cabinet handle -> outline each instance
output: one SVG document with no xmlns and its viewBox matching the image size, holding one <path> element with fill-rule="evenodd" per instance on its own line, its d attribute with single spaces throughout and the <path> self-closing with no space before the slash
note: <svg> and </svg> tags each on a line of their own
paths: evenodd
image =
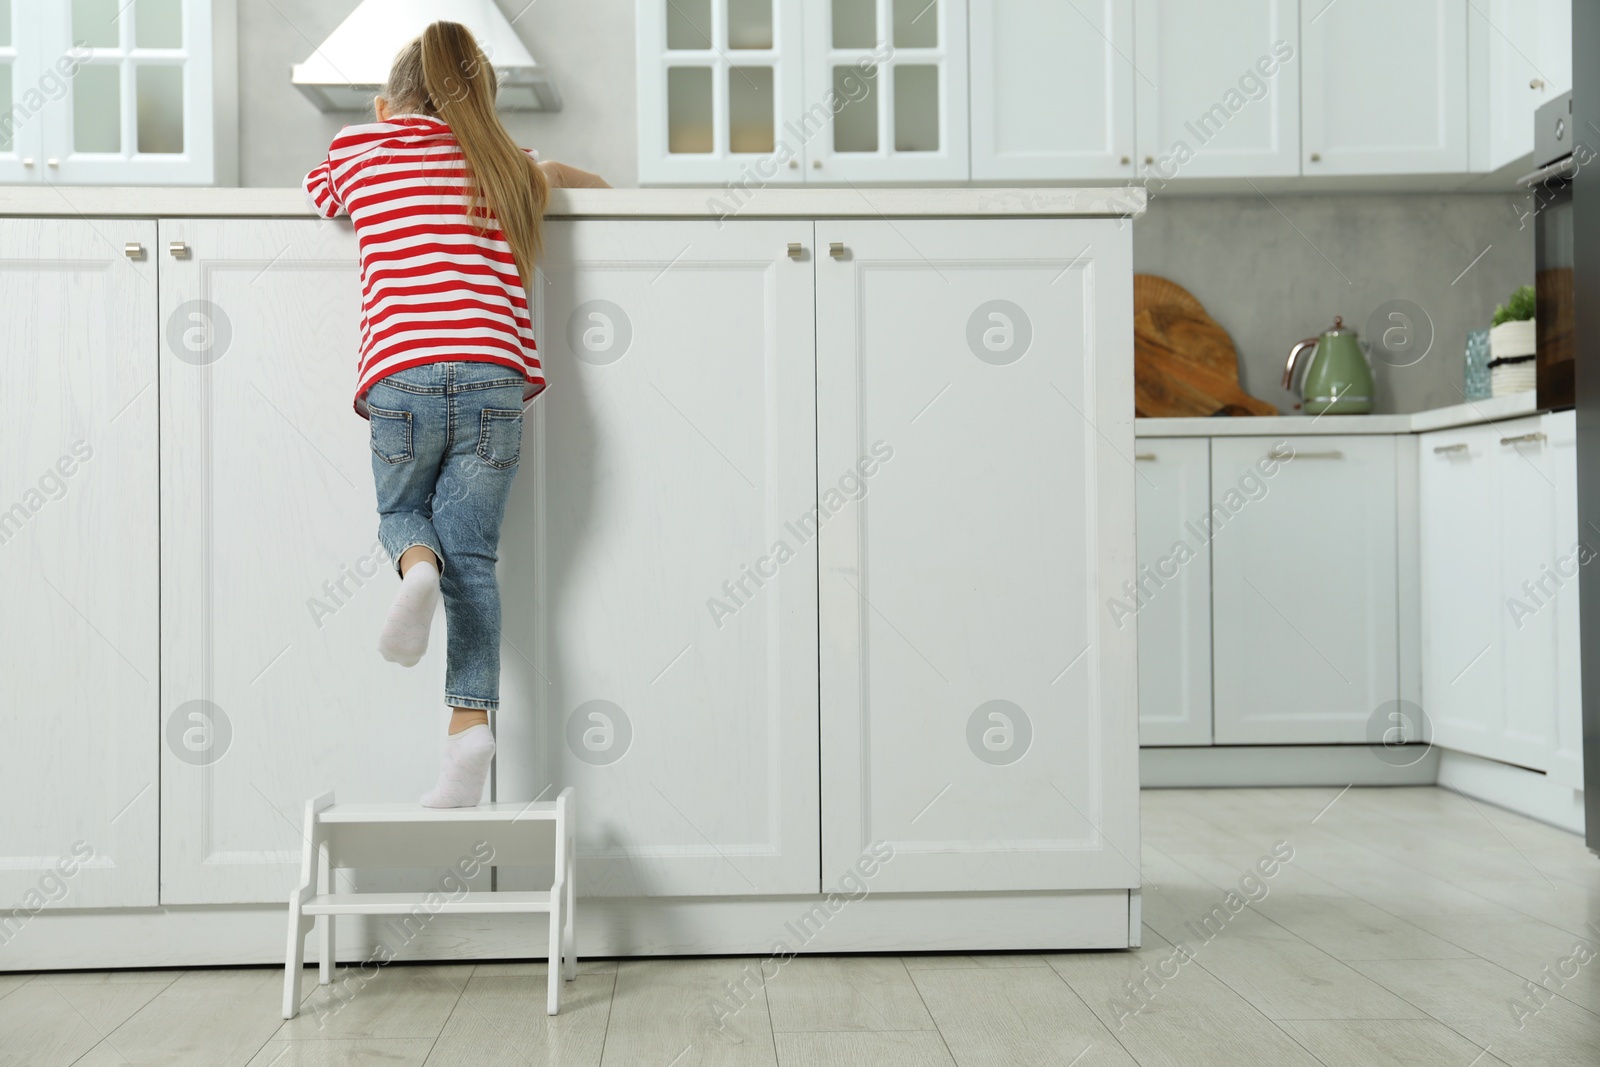
<svg viewBox="0 0 1600 1067">
<path fill-rule="evenodd" d="M 124 247 L 124 253 L 126 257 L 137 260 L 144 258 L 144 249 L 141 243 L 134 242 L 127 242 Z"/>
<path fill-rule="evenodd" d="M 1155 161 L 1154 157 L 1150 155 L 1146 155 L 1144 158 L 1144 163 L 1147 165 L 1152 165 Z"/>
<path fill-rule="evenodd" d="M 59 158 L 51 157 L 46 160 L 48 166 L 54 168 L 59 166 Z"/>
<path fill-rule="evenodd" d="M 788 167 L 791 169 L 797 169 L 799 166 L 798 160 L 791 158 L 788 163 Z"/>
<path fill-rule="evenodd" d="M 813 169 L 820 169 L 823 167 L 823 163 L 821 159 L 813 160 Z"/>
<path fill-rule="evenodd" d="M 1436 446 L 1432 449 L 1435 454 L 1443 454 L 1459 452 L 1465 452 L 1468 448 L 1468 444 L 1464 442 L 1460 442 L 1452 444 Z"/>
<path fill-rule="evenodd" d="M 22 165 L 26 168 L 32 168 L 35 164 L 34 158 L 30 157 L 24 157 L 22 160 Z"/>
<path fill-rule="evenodd" d="M 830 242 L 829 251 L 831 257 L 842 260 L 845 256 L 846 252 L 845 245 L 841 242 Z"/>
<path fill-rule="evenodd" d="M 1280 460 L 1287 458 L 1291 458 L 1295 460 L 1304 459 L 1340 459 L 1344 457 L 1344 453 L 1339 450 L 1327 450 L 1310 452 L 1300 451 L 1294 452 L 1292 456 L 1286 457 L 1280 454 L 1269 453 L 1268 458 Z"/>
<path fill-rule="evenodd" d="M 1319 152 L 1312 152 L 1309 158 L 1312 163 L 1321 162 L 1322 157 Z"/>
<path fill-rule="evenodd" d="M 173 241 L 169 243 L 169 252 L 172 257 L 176 259 L 185 259 L 189 258 L 190 252 L 189 248 L 185 242 L 181 241 Z"/>
<path fill-rule="evenodd" d="M 1153 453 L 1137 453 L 1134 457 L 1136 461 L 1155 461 L 1158 459 L 1157 454 Z"/>
<path fill-rule="evenodd" d="M 1546 439 L 1546 435 L 1542 432 L 1533 432 L 1509 437 L 1501 438 L 1500 443 L 1507 446 L 1525 442 L 1542 441 Z"/>
<path fill-rule="evenodd" d="M 1120 163 L 1125 166 L 1130 164 L 1131 160 L 1129 156 L 1125 155 L 1120 157 Z"/>
<path fill-rule="evenodd" d="M 787 245 L 787 253 L 790 258 L 798 260 L 802 258 L 803 252 L 803 245 L 799 242 L 789 242 Z"/>
<path fill-rule="evenodd" d="M 1545 87 L 1545 81 L 1539 78 L 1530 79 L 1529 85 L 1530 89 L 1541 90 Z"/>
</svg>

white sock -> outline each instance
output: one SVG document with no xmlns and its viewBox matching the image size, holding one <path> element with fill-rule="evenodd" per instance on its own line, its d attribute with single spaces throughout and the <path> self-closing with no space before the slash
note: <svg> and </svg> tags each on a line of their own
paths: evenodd
<svg viewBox="0 0 1600 1067">
<path fill-rule="evenodd" d="M 416 664 L 426 651 L 432 619 L 440 597 L 440 575 L 433 564 L 423 561 L 408 568 L 379 638 L 379 650 L 385 659 L 408 667 Z"/>
<path fill-rule="evenodd" d="M 439 781 L 434 789 L 420 798 L 424 806 L 439 808 L 476 806 L 481 798 L 495 748 L 493 736 L 487 724 L 476 724 L 456 734 L 447 735 Z"/>
</svg>

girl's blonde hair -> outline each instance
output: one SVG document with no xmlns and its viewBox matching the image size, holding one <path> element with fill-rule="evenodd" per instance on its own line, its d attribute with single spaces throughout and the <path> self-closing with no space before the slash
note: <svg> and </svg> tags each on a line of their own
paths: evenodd
<svg viewBox="0 0 1600 1067">
<path fill-rule="evenodd" d="M 548 184 L 540 168 L 518 147 L 502 124 L 495 109 L 497 77 L 469 30 L 458 22 L 436 21 L 399 51 L 382 94 L 393 112 L 421 112 L 441 119 L 450 127 L 466 162 L 465 191 L 470 205 L 481 197 L 483 212 L 472 212 L 484 232 L 496 220 L 510 245 L 523 286 L 530 286 L 541 245 L 540 226 L 548 195 Z"/>
</svg>

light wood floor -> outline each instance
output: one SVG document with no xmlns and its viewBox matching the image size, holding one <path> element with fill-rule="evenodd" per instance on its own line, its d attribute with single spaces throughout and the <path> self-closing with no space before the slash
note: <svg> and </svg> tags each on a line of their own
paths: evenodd
<svg viewBox="0 0 1600 1067">
<path fill-rule="evenodd" d="M 278 1017 L 281 969 L 253 969 L 0 975 L 0 1063 L 42 1067 L 127 1064 L 276 1067 L 303 1065 L 583 1065 L 679 1067 L 702 1064 L 1034 1065 L 1275 1065 L 1478 1067 L 1600 1065 L 1600 957 L 1600 863 L 1577 837 L 1440 789 L 1148 790 L 1144 795 L 1145 945 L 1137 953 L 799 958 L 782 967 L 720 1033 L 711 1031 L 706 1001 L 740 977 L 747 959 L 586 962 L 558 1019 L 543 1014 L 543 964 L 390 965 L 320 1025 L 315 971 L 306 971 L 307 1012 L 287 1024 Z M 1243 888 L 1259 901 L 1233 912 L 1226 896 L 1281 841 L 1293 859 Z"/>
</svg>

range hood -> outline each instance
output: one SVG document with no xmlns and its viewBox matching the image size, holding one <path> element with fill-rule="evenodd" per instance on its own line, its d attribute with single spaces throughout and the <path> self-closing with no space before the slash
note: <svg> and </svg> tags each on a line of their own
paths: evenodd
<svg viewBox="0 0 1600 1067">
<path fill-rule="evenodd" d="M 456 21 L 469 27 L 499 78 L 498 104 L 501 109 L 558 111 L 562 105 L 558 90 L 528 51 L 494 0 L 363 0 L 306 61 L 293 67 L 292 81 L 322 112 L 367 110 L 386 80 L 394 57 L 404 45 L 435 20 Z"/>
</svg>

